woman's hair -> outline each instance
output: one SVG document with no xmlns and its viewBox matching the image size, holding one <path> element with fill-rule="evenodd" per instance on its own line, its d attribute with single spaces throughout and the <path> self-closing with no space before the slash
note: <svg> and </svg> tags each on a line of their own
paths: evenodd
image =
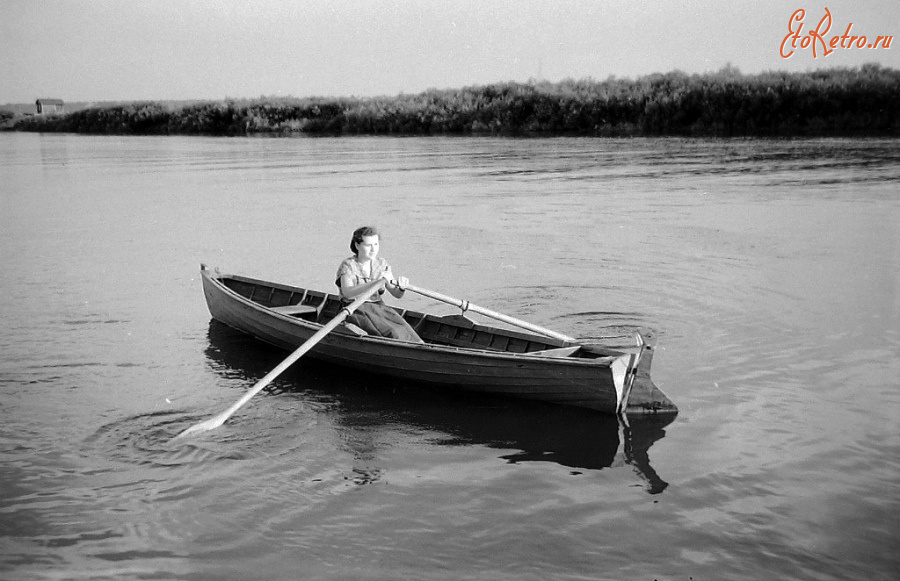
<svg viewBox="0 0 900 581">
<path fill-rule="evenodd" d="M 354 231 L 350 244 L 350 249 L 354 256 L 357 252 L 356 244 L 363 242 L 363 237 L 372 236 L 381 236 L 375 227 L 369 226 L 363 226 Z"/>
</svg>

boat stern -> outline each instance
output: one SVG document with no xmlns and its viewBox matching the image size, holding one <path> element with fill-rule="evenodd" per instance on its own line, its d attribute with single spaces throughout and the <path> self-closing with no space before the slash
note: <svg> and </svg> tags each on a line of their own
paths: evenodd
<svg viewBox="0 0 900 581">
<path fill-rule="evenodd" d="M 638 414 L 678 413 L 678 409 L 674 402 L 654 384 L 650 376 L 650 369 L 656 345 L 655 335 L 647 331 L 639 331 L 636 335 L 638 350 L 636 354 L 632 356 L 632 362 L 628 370 L 628 383 L 620 403 L 620 413 Z"/>
</svg>

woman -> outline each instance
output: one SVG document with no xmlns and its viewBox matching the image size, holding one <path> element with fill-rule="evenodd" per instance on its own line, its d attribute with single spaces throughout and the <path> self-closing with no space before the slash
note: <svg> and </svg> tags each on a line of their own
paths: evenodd
<svg viewBox="0 0 900 581">
<path fill-rule="evenodd" d="M 336 282 L 343 300 L 350 301 L 375 287 L 382 278 L 387 281 L 385 287 L 394 297 L 401 298 L 405 292 L 404 288 L 409 282 L 406 277 L 394 278 L 390 265 L 382 258 L 378 257 L 380 237 L 378 231 L 373 227 L 363 227 L 354 231 L 350 244 L 350 248 L 354 255 L 344 260 L 338 268 Z M 413 342 L 423 342 L 412 328 L 396 311 L 384 304 L 381 297 L 384 292 L 383 288 L 378 294 L 370 298 L 345 320 L 370 334 Z"/>
</svg>

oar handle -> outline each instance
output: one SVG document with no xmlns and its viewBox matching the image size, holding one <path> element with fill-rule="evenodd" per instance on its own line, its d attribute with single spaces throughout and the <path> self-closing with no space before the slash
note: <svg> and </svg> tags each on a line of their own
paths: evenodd
<svg viewBox="0 0 900 581">
<path fill-rule="evenodd" d="M 308 339 L 288 357 L 263 377 L 237 401 L 225 411 L 210 419 L 195 425 L 177 435 L 175 439 L 194 433 L 213 429 L 221 425 L 251 398 L 263 389 L 285 370 L 311 349 L 349 316 L 369 298 L 384 287 L 386 281 L 383 279 L 371 289 L 358 296 L 352 303 L 346 306 L 330 321 Z"/>
<path fill-rule="evenodd" d="M 568 336 L 506 315 L 473 304 L 467 301 L 447 296 L 437 292 L 415 286 L 411 284 L 407 284 L 404 288 L 424 296 L 453 305 L 464 311 L 469 310 L 537 333 L 567 342 L 576 343 L 577 339 Z"/>
</svg>

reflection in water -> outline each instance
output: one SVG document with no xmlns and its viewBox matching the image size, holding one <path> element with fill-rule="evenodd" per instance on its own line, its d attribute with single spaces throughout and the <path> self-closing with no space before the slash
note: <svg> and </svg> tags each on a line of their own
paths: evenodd
<svg viewBox="0 0 900 581">
<path fill-rule="evenodd" d="M 298 363 L 267 388 L 269 395 L 284 392 L 299 393 L 309 407 L 334 413 L 334 423 L 346 432 L 339 435 L 362 466 L 355 469 L 355 483 L 364 484 L 377 480 L 382 472 L 376 467 L 378 449 L 388 440 L 382 432 L 436 432 L 442 435 L 431 439 L 433 443 L 448 446 L 480 445 L 503 450 L 502 458 L 509 462 L 552 462 L 573 469 L 573 473 L 629 464 L 643 481 L 648 493 L 661 493 L 667 486 L 650 465 L 648 449 L 665 435 L 665 427 L 674 420 L 674 414 L 625 420 L 591 411 L 483 395 L 426 390 L 414 384 L 399 385 L 395 381 L 306 359 Z M 284 358 L 285 352 L 267 346 L 212 319 L 208 333 L 209 344 L 206 351 L 210 366 L 218 374 L 248 388 Z M 302 381 L 295 381 L 301 368 Z"/>
</svg>

